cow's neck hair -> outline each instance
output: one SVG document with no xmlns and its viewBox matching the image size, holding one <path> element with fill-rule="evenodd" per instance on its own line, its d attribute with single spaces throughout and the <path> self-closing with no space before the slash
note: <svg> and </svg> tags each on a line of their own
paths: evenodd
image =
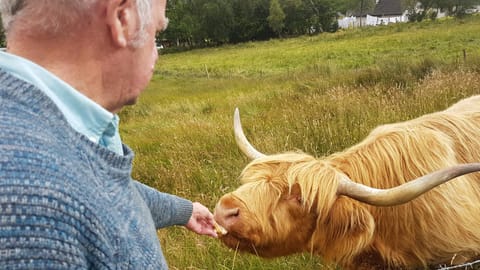
<svg viewBox="0 0 480 270">
<path fill-rule="evenodd" d="M 478 139 L 478 125 L 474 125 L 469 117 L 451 110 L 428 115 L 406 122 L 381 126 L 372 131 L 368 137 L 358 144 L 346 150 L 327 157 L 329 163 L 339 171 L 345 174 L 353 181 L 377 188 L 388 188 L 396 186 L 439 169 L 462 163 L 477 162 L 480 155 L 480 145 Z M 414 237 L 427 237 L 412 229 L 421 226 L 425 226 L 425 232 L 434 231 L 444 232 L 454 231 L 463 226 L 464 232 L 458 235 L 468 235 L 468 228 L 473 228 L 470 220 L 458 220 L 454 223 L 450 220 L 461 211 L 471 211 L 469 205 L 475 205 L 468 202 L 478 200 L 478 192 L 471 192 L 467 190 L 479 190 L 478 182 L 474 180 L 475 176 L 471 174 L 459 178 L 471 180 L 463 181 L 457 179 L 428 192 L 410 203 L 394 207 L 367 207 L 377 220 L 402 220 L 398 222 L 388 223 L 388 228 L 382 223 L 376 223 L 376 248 L 384 249 L 382 253 L 392 257 L 384 258 L 385 260 L 399 264 L 407 264 L 415 262 L 426 263 L 425 258 L 434 258 L 438 254 L 431 254 L 425 243 L 421 241 L 415 242 Z M 464 244 L 468 240 L 449 239 L 448 235 L 438 237 L 436 244 L 438 250 L 447 250 L 453 247 L 459 250 L 465 249 Z M 419 222 L 415 216 L 428 216 L 435 213 L 431 220 L 427 219 L 421 224 L 412 225 Z M 399 250 L 404 250 L 409 247 L 408 256 L 399 256 L 395 252 Z M 454 197 L 443 194 L 465 194 L 460 202 Z M 433 203 L 433 198 L 441 198 L 441 203 Z M 401 235 L 411 235 L 413 239 L 406 239 Z M 413 262 L 405 261 L 406 257 L 410 258 Z M 456 205 L 462 205 L 462 208 L 455 209 Z M 441 224 L 442 228 L 438 229 L 436 224 Z M 397 237 L 391 236 L 394 231 Z M 382 241 L 388 238 L 388 243 Z M 392 249 L 387 253 L 386 248 Z M 456 223 L 461 224 L 454 228 Z"/>
<path fill-rule="evenodd" d="M 477 138 L 461 137 L 465 132 L 475 134 L 476 132 L 466 118 L 441 112 L 428 115 L 406 122 L 380 126 L 373 130 L 367 138 L 358 144 L 342 152 L 335 153 L 327 158 L 333 166 L 346 175 L 353 181 L 377 188 L 388 188 L 396 186 L 439 169 L 465 162 L 474 162 L 458 155 L 454 150 L 466 147 L 459 143 L 459 139 L 467 144 Z"/>
</svg>

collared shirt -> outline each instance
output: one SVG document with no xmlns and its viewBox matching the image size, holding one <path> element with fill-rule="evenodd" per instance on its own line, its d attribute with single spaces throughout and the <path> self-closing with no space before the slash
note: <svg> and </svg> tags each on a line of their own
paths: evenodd
<svg viewBox="0 0 480 270">
<path fill-rule="evenodd" d="M 104 146 L 118 154 L 123 155 L 123 149 L 118 127 L 119 123 L 119 119 L 118 115 L 111 113 L 53 74 L 42 67 L 28 60 L 18 56 L 0 51 L 0 68 L 20 79 L 28 82 L 34 85 L 44 92 L 58 107 L 72 127 L 78 132 L 84 135 L 94 142 Z"/>
</svg>

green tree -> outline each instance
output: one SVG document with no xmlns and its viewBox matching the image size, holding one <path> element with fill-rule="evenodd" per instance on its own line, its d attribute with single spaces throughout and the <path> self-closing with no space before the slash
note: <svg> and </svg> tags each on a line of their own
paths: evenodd
<svg viewBox="0 0 480 270">
<path fill-rule="evenodd" d="M 375 0 L 339 0 L 337 1 L 333 1 L 333 8 L 338 12 L 340 12 L 346 14 L 354 13 L 357 14 L 363 14 L 372 11 L 374 9 L 376 2 Z"/>
<path fill-rule="evenodd" d="M 477 5 L 480 5 L 480 0 L 437 0 L 437 4 L 438 8 L 439 8 L 446 11 L 450 14 L 457 17 L 461 17 L 465 15 L 467 10 Z"/>
<path fill-rule="evenodd" d="M 304 34 L 306 29 L 305 23 L 306 19 L 310 15 L 305 14 L 304 5 L 302 0 L 281 0 L 281 5 L 285 13 L 286 18 L 285 21 L 285 26 L 284 33 L 290 36 L 294 36 Z"/>
<path fill-rule="evenodd" d="M 233 13 L 231 5 L 227 1 L 223 0 L 206 0 L 202 6 L 202 14 L 200 22 L 201 24 L 202 33 L 204 33 L 205 37 L 208 42 L 212 42 L 214 46 L 215 45 L 221 44 L 229 42 L 229 37 L 232 30 L 233 17 Z"/>
<path fill-rule="evenodd" d="M 182 0 L 169 0 L 167 3 L 167 15 L 169 19 L 169 24 L 167 30 L 157 36 L 157 41 L 168 46 L 185 47 L 191 47 L 195 46 L 195 36 L 198 30 L 200 24 L 197 17 L 192 14 L 192 9 L 196 9 L 194 1 Z"/>
<path fill-rule="evenodd" d="M 355 9 L 357 0 L 336 0 L 338 1 L 333 1 L 334 3 L 334 7 L 333 7 L 336 11 L 341 13 L 346 14 L 350 11 L 351 11 Z"/>
<path fill-rule="evenodd" d="M 421 0 L 417 1 L 420 3 L 421 10 L 417 15 L 417 21 L 421 21 L 427 18 L 427 15 L 429 11 L 433 8 L 437 6 L 438 0 Z"/>
<path fill-rule="evenodd" d="M 338 29 L 337 14 L 338 10 L 336 7 L 338 1 L 332 0 L 306 0 L 305 7 L 306 13 L 310 14 L 308 18 L 309 31 L 312 33 L 333 32 Z"/>
<path fill-rule="evenodd" d="M 257 32 L 257 30 L 261 24 L 259 21 L 260 18 L 254 18 L 252 15 L 254 11 L 257 4 L 254 0 L 234 0 L 231 2 L 233 13 L 233 21 L 232 30 L 230 33 L 230 42 L 236 43 L 253 39 Z"/>
<path fill-rule="evenodd" d="M 234 13 L 233 26 L 233 30 L 231 33 L 230 41 L 235 43 L 256 40 L 266 40 L 275 36 L 276 35 L 270 27 L 267 19 L 269 15 L 270 0 L 230 0 Z"/>
<path fill-rule="evenodd" d="M 271 0 L 270 2 L 269 15 L 267 19 L 270 27 L 277 35 L 281 36 L 282 31 L 285 25 L 284 21 L 286 16 L 278 0 Z"/>
</svg>

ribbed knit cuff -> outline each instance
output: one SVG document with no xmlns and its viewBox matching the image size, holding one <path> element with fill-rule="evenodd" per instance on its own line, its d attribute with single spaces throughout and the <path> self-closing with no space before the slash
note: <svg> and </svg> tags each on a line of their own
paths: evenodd
<svg viewBox="0 0 480 270">
<path fill-rule="evenodd" d="M 176 209 L 176 215 L 174 215 L 174 219 L 172 221 L 174 224 L 183 226 L 187 224 L 193 212 L 193 206 L 192 202 L 186 199 L 180 197 L 176 197 L 176 200 L 174 204 Z"/>
</svg>

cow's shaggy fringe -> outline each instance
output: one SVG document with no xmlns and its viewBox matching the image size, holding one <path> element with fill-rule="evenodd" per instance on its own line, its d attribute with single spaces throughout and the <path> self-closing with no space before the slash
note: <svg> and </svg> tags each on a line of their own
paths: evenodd
<svg viewBox="0 0 480 270">
<path fill-rule="evenodd" d="M 250 183 L 263 192 L 254 192 L 248 196 L 265 196 L 252 200 L 259 203 L 251 207 L 253 213 L 270 213 L 281 200 L 284 190 L 291 190 L 296 186 L 300 187 L 303 205 L 307 210 L 314 211 L 317 217 L 316 226 L 309 241 L 310 251 L 323 256 L 328 261 L 334 261 L 347 268 L 352 268 L 353 264 L 365 263 L 365 258 L 373 258 L 365 265 L 412 266 L 424 267 L 448 263 L 453 253 L 467 261 L 473 259 L 480 254 L 480 207 L 480 183 L 478 175 L 472 174 L 460 177 L 433 190 L 406 204 L 390 207 L 375 207 L 358 202 L 352 199 L 337 195 L 338 180 L 346 176 L 354 181 L 378 188 L 394 187 L 436 170 L 461 163 L 480 162 L 480 110 L 480 95 L 460 102 L 446 110 L 401 123 L 385 125 L 377 128 L 362 142 L 342 152 L 320 159 L 301 153 L 289 153 L 269 156 L 255 160 L 244 169 L 241 178 L 244 183 Z M 284 230 L 262 231 L 266 238 L 289 238 L 280 234 L 289 232 L 288 223 L 284 221 Z M 452 264 L 460 264 L 466 261 L 459 261 Z M 274 216 L 273 220 L 284 218 Z M 276 198 L 273 206 L 271 198 Z"/>
</svg>

